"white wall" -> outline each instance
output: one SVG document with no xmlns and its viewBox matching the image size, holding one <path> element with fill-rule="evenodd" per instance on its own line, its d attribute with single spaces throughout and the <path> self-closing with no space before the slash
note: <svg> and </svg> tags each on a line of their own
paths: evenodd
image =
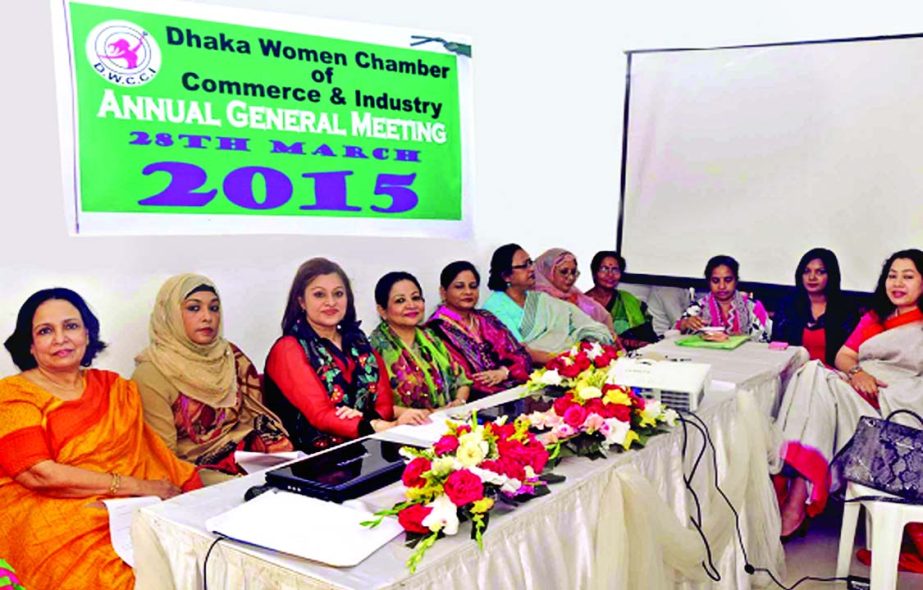
<svg viewBox="0 0 923 590">
<path fill-rule="evenodd" d="M 438 271 L 449 261 L 467 257 L 485 271 L 493 248 L 508 241 L 518 241 L 534 255 L 555 244 L 573 249 L 585 268 L 594 251 L 614 245 L 618 193 L 625 49 L 682 46 L 703 46 L 915 32 L 923 31 L 923 7 L 911 2 L 759 2 L 594 2 L 583 0 L 520 3 L 479 0 L 465 2 L 348 0 L 309 3 L 302 0 L 214 0 L 208 3 L 462 33 L 473 38 L 475 69 L 476 212 L 474 239 L 470 241 L 271 236 L 94 238 L 68 238 L 64 221 L 57 137 L 48 3 L 32 0 L 16 0 L 4 4 L 0 40 L 4 82 L 0 102 L 3 114 L 0 237 L 0 336 L 10 334 L 19 305 L 32 291 L 52 285 L 70 286 L 85 295 L 101 318 L 104 337 L 113 344 L 97 365 L 129 374 L 133 356 L 146 345 L 147 316 L 158 286 L 168 275 L 185 271 L 199 271 L 215 279 L 222 293 L 226 320 L 225 332 L 260 364 L 276 336 L 287 290 L 297 265 L 307 258 L 321 254 L 339 261 L 354 279 L 359 311 L 369 330 L 376 324 L 371 289 L 384 271 L 401 268 L 416 273 L 434 304 Z M 0 375 L 15 371 L 7 355 L 0 353 Z"/>
</svg>

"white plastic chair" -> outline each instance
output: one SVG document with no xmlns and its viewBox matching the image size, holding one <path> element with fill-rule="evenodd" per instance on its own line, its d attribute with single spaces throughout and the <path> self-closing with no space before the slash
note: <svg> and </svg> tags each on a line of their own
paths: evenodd
<svg viewBox="0 0 923 590">
<path fill-rule="evenodd" d="M 844 506 L 836 573 L 837 577 L 844 577 L 848 575 L 853 553 L 856 527 L 860 508 L 866 508 L 866 545 L 872 552 L 871 575 L 871 590 L 894 590 L 897 584 L 898 572 L 897 567 L 905 525 L 912 522 L 923 522 L 923 505 L 894 503 L 871 500 L 863 500 L 855 502 L 846 502 Z M 850 482 L 846 490 L 846 500 L 867 496 L 892 497 L 890 494 Z"/>
</svg>

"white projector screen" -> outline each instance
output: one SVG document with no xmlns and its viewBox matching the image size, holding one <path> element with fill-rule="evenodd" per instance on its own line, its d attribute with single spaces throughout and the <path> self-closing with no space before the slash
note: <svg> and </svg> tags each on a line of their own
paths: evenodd
<svg viewBox="0 0 923 590">
<path fill-rule="evenodd" d="M 728 253 L 740 261 L 743 280 L 791 286 L 796 264 L 803 253 L 814 246 L 830 247 L 839 257 L 845 290 L 872 291 L 883 261 L 893 251 L 923 244 L 923 37 L 899 37 L 714 49 L 629 52 L 622 204 L 619 243 L 631 273 L 699 279 L 709 256 Z"/>
</svg>

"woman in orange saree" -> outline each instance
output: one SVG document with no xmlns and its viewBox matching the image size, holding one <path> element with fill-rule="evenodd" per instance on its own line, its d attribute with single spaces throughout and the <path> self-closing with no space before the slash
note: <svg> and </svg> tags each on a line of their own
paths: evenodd
<svg viewBox="0 0 923 590">
<path fill-rule="evenodd" d="M 17 566 L 17 572 L 25 587 L 54 589 L 83 588 L 129 589 L 133 585 L 133 571 L 113 552 L 108 529 L 108 513 L 99 500 L 114 497 L 154 495 L 165 499 L 202 485 L 193 465 L 178 460 L 156 434 L 145 425 L 136 385 L 107 370 L 85 369 L 105 346 L 99 339 L 99 323 L 79 295 L 67 289 L 48 289 L 35 294 L 21 307 L 15 332 L 5 343 L 23 373 L 0 380 L 0 497 L 5 529 L 17 534 L 0 536 L 0 554 Z"/>
</svg>

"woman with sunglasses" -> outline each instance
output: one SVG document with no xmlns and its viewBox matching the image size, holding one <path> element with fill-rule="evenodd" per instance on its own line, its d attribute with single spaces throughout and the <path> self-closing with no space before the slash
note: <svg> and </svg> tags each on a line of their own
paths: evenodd
<svg viewBox="0 0 923 590">
<path fill-rule="evenodd" d="M 536 274 L 533 262 L 528 253 L 517 244 L 506 244 L 495 251 L 491 259 L 488 286 L 493 292 L 485 303 L 484 308 L 498 318 L 526 348 L 534 363 L 545 364 L 559 353 L 582 341 L 597 341 L 607 345 L 617 341 L 605 325 L 594 320 L 574 305 L 534 289 L 536 282 Z"/>
<path fill-rule="evenodd" d="M 575 287 L 576 280 L 580 276 L 575 255 L 567 250 L 559 248 L 553 248 L 546 251 L 535 260 L 536 280 L 535 289 L 575 305 L 590 317 L 606 326 L 613 335 L 615 335 L 611 317 L 604 307 Z"/>
</svg>

